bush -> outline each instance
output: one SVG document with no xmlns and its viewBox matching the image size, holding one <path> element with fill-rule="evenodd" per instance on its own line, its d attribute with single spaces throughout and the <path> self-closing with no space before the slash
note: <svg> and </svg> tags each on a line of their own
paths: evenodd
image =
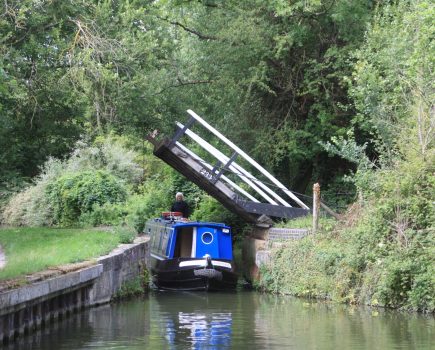
<svg viewBox="0 0 435 350">
<path fill-rule="evenodd" d="M 258 285 L 261 289 L 277 293 L 293 294 L 298 296 L 324 298 L 331 298 L 334 291 L 334 274 L 337 267 L 343 258 L 343 254 L 335 245 L 319 244 L 310 236 L 298 241 L 288 241 L 282 246 L 273 250 L 272 261 L 270 265 L 262 266 L 261 274 L 261 278 Z"/>
<path fill-rule="evenodd" d="M 51 204 L 46 192 L 47 186 L 55 180 L 64 170 L 64 166 L 61 161 L 50 158 L 44 165 L 39 176 L 35 180 L 35 185 L 27 188 L 11 197 L 8 203 L 4 209 L 1 216 L 1 221 L 7 225 L 18 226 L 49 226 L 53 224 L 53 213 Z"/>
<path fill-rule="evenodd" d="M 115 226 L 124 223 L 126 217 L 128 212 L 125 202 L 119 203 L 113 203 L 107 202 L 102 205 L 98 204 L 94 204 L 91 211 L 82 213 L 79 219 L 80 224 L 84 226 L 101 226 L 99 225 Z"/>
<path fill-rule="evenodd" d="M 364 204 L 357 213 L 358 221 L 347 227 L 345 219 L 329 233 L 325 225 L 321 234 L 295 242 L 290 242 L 275 252 L 270 266 L 263 267 L 260 287 L 270 291 L 322 298 L 326 297 L 341 301 L 430 312 L 435 312 L 435 286 L 434 261 L 435 233 L 433 227 L 435 220 L 432 204 L 434 177 L 426 166 L 413 166 L 414 161 L 408 160 L 398 164 L 395 170 L 374 172 L 373 176 L 378 191 L 368 193 Z"/>
<path fill-rule="evenodd" d="M 0 212 L 5 208 L 9 201 L 12 196 L 28 187 L 29 183 L 28 184 L 29 179 L 22 177 L 18 172 L 13 171 L 7 172 L 1 177 L 0 175 Z"/>
<path fill-rule="evenodd" d="M 12 197 L 2 214 L 2 222 L 8 225 L 17 226 L 49 226 L 53 223 L 52 214 L 52 207 L 45 194 L 46 186 L 41 184 L 36 186 L 30 187 L 23 191 Z"/>
<path fill-rule="evenodd" d="M 212 197 L 208 195 L 203 195 L 201 199 L 200 203 L 197 209 L 193 214 L 191 220 L 204 221 L 227 222 L 229 218 L 230 214 L 223 206 Z"/>
<path fill-rule="evenodd" d="M 119 236 L 119 242 L 125 244 L 132 243 L 137 236 L 136 230 L 135 229 L 131 227 L 126 225 L 121 225 L 123 226 L 117 226 L 115 229 L 116 234 Z"/>
<path fill-rule="evenodd" d="M 129 198 L 127 202 L 127 208 L 128 214 L 126 218 L 126 223 L 134 228 L 139 232 L 143 231 L 146 221 L 154 217 L 159 217 L 162 211 L 166 211 L 170 210 L 171 206 L 175 199 L 175 194 L 179 191 L 183 192 L 190 209 L 191 213 L 195 210 L 196 205 L 201 194 L 201 192 L 198 187 L 167 166 L 160 165 L 161 168 L 155 167 L 153 175 L 138 189 L 139 194 L 134 195 Z"/>
<path fill-rule="evenodd" d="M 239 216 L 232 212 L 228 210 L 220 203 L 212 197 L 206 194 L 202 194 L 198 199 L 197 204 L 197 208 L 193 213 L 191 217 L 192 220 L 203 221 L 219 222 L 224 223 L 232 228 L 233 238 L 237 238 L 242 239 L 243 236 L 246 229 L 247 225 Z"/>
<path fill-rule="evenodd" d="M 95 205 L 103 205 L 106 203 L 118 203 L 126 200 L 127 191 L 123 183 L 114 176 L 105 171 L 99 170 L 97 171 L 87 171 L 80 173 L 64 175 L 47 187 L 47 193 L 53 207 L 53 214 L 56 223 L 63 225 L 70 225 L 75 223 L 79 218 L 83 214 L 92 212 Z"/>
<path fill-rule="evenodd" d="M 144 194 L 131 196 L 127 203 L 127 208 L 128 214 L 126 218 L 127 224 L 135 228 L 137 232 L 143 232 L 146 221 L 154 217 L 159 217 L 162 211 L 166 211 L 170 209 L 171 198 L 167 192 L 165 186 L 159 186 L 155 183 L 147 183 L 144 190 Z"/>
<path fill-rule="evenodd" d="M 105 138 L 100 137 L 91 145 L 83 141 L 77 142 L 76 146 L 70 157 L 66 162 L 66 171 L 71 172 L 80 172 L 84 170 L 104 170 L 132 185 L 138 185 L 142 178 L 143 170 L 136 160 L 139 158 L 138 153 L 122 144 L 124 143 L 119 137 L 111 136 Z"/>
<path fill-rule="evenodd" d="M 85 172 L 95 173 L 99 170 L 116 177 L 132 187 L 138 185 L 143 171 L 136 161 L 138 154 L 132 150 L 126 148 L 122 139 L 111 136 L 107 138 L 98 138 L 92 146 L 82 141 L 77 143 L 75 149 L 69 158 L 63 161 L 51 158 L 47 161 L 41 169 L 41 173 L 34 180 L 34 185 L 27 188 L 11 197 L 1 214 L 0 221 L 8 225 L 21 226 L 50 226 L 59 222 L 61 195 L 57 200 L 54 208 L 47 188 L 59 185 L 58 181 L 59 177 L 74 177 Z M 79 204 L 79 206 L 87 206 L 86 211 L 76 208 L 74 213 L 70 212 L 66 215 L 70 217 L 62 224 L 73 223 L 71 219 L 80 217 L 81 224 L 101 225 L 103 224 L 114 225 L 121 223 L 127 214 L 124 207 L 110 204 L 111 202 L 98 196 L 93 199 L 89 197 L 88 202 Z M 90 187 L 85 191 L 93 191 Z M 86 196 L 83 192 L 81 195 Z"/>
</svg>

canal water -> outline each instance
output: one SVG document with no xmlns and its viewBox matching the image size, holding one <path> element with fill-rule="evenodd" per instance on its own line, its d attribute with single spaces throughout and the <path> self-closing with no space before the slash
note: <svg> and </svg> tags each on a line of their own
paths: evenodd
<svg viewBox="0 0 435 350">
<path fill-rule="evenodd" d="M 233 293 L 191 293 L 151 292 L 146 297 L 103 306 L 78 313 L 56 323 L 51 324 L 36 334 L 27 336 L 6 348 L 11 349 L 205 349 L 389 349 L 435 349 L 435 319 L 430 316 L 339 305 L 328 302 L 311 301 L 290 297 L 267 295 L 249 291 L 240 291 Z"/>
</svg>

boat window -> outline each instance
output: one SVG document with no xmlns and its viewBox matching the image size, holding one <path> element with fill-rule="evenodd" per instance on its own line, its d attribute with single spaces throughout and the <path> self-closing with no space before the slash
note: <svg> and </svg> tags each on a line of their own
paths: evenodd
<svg viewBox="0 0 435 350">
<path fill-rule="evenodd" d="M 166 251 L 169 240 L 171 229 L 172 228 L 164 228 L 166 229 L 162 229 L 161 233 L 160 242 L 158 250 L 158 253 L 163 256 L 166 256 Z"/>
<path fill-rule="evenodd" d="M 191 257 L 192 253 L 193 230 L 193 228 L 191 227 L 184 227 L 178 229 L 177 238 L 175 246 L 173 258 L 181 257 Z"/>
<path fill-rule="evenodd" d="M 159 229 L 154 223 L 151 223 L 147 224 L 146 230 L 150 236 L 150 246 L 152 250 L 156 250 L 157 247 L 159 243 L 160 238 Z"/>
<path fill-rule="evenodd" d="M 155 230 L 153 230 L 150 232 L 151 240 L 151 248 L 154 248 L 155 246 L 156 238 L 156 234 Z"/>
<path fill-rule="evenodd" d="M 154 249 L 157 249 L 160 241 L 160 234 L 158 229 L 155 229 L 154 232 Z"/>
<path fill-rule="evenodd" d="M 159 237 L 159 242 L 156 248 L 157 252 L 160 253 L 162 248 L 163 238 L 165 230 L 163 227 L 161 230 L 160 228 Z"/>
</svg>

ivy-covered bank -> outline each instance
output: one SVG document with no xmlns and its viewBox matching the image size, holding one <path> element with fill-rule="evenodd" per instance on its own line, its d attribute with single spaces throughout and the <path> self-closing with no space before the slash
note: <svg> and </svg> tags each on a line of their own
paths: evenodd
<svg viewBox="0 0 435 350">
<path fill-rule="evenodd" d="M 263 267 L 258 287 L 266 291 L 307 297 L 331 299 L 339 302 L 356 303 L 422 311 L 430 313 L 435 312 L 435 242 L 433 192 L 435 181 L 433 170 L 424 163 L 405 163 L 386 173 L 371 173 L 371 185 L 378 190 L 371 192 L 366 191 L 359 203 L 354 204 L 338 223 L 334 227 L 325 225 L 319 234 L 306 237 L 299 241 L 290 241 L 273 250 L 271 264 Z"/>
</svg>

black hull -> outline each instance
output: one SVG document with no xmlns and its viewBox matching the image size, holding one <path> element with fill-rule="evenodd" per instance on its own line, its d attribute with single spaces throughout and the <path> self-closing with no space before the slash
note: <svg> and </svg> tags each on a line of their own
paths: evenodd
<svg viewBox="0 0 435 350">
<path fill-rule="evenodd" d="M 179 261 L 189 261 L 189 259 L 181 259 L 159 260 L 152 258 L 152 266 L 151 270 L 153 277 L 153 281 L 157 288 L 167 290 L 192 291 L 225 291 L 234 290 L 237 285 L 237 274 L 233 273 L 233 268 L 229 269 L 223 268 L 216 266 L 212 268 L 207 268 L 199 266 L 179 267 Z"/>
</svg>

